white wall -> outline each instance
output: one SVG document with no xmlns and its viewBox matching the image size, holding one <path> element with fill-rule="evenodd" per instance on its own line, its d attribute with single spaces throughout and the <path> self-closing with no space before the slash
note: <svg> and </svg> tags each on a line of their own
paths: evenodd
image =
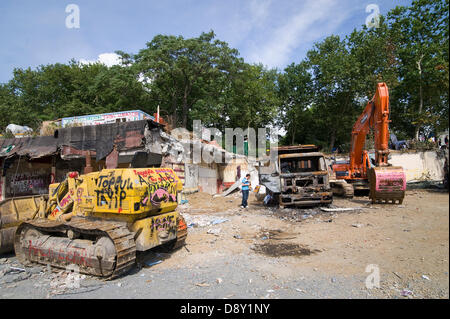
<svg viewBox="0 0 450 319">
<path fill-rule="evenodd" d="M 414 180 L 423 180 L 434 181 L 443 180 L 444 157 L 440 158 L 436 151 L 426 151 L 428 152 L 404 153 L 391 153 L 389 162 L 394 166 L 401 166 L 405 170 L 407 182 Z"/>
</svg>

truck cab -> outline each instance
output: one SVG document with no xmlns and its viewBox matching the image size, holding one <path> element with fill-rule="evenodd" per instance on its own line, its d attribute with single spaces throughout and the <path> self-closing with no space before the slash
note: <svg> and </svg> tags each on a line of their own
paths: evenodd
<svg viewBox="0 0 450 319">
<path fill-rule="evenodd" d="M 319 147 L 314 145 L 297 145 L 295 146 L 285 146 L 276 148 L 276 159 L 272 161 L 275 165 L 270 166 L 260 170 L 260 184 L 265 186 L 268 194 L 281 206 L 313 206 L 331 204 L 333 199 L 330 185 L 328 172 L 324 156 L 319 150 Z"/>
</svg>

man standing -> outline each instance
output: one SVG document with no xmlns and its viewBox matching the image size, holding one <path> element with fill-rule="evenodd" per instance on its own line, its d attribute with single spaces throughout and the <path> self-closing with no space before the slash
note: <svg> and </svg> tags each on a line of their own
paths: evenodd
<svg viewBox="0 0 450 319">
<path fill-rule="evenodd" d="M 247 208 L 248 204 L 247 202 L 249 195 L 250 184 L 251 184 L 249 180 L 250 176 L 250 174 L 247 174 L 242 180 L 242 203 L 241 208 Z"/>
</svg>

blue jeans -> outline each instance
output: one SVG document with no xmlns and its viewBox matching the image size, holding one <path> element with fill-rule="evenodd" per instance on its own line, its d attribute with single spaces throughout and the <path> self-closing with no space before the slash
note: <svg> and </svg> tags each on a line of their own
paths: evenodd
<svg viewBox="0 0 450 319">
<path fill-rule="evenodd" d="M 247 207 L 248 205 L 247 201 L 249 196 L 249 190 L 242 190 L 242 205 L 243 207 Z"/>
</svg>

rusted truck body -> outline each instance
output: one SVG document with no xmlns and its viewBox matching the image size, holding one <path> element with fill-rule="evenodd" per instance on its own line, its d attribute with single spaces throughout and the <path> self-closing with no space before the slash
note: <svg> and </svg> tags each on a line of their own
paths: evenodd
<svg viewBox="0 0 450 319">
<path fill-rule="evenodd" d="M 269 166 L 259 166 L 259 176 L 260 184 L 266 187 L 266 196 L 269 195 L 272 200 L 281 206 L 308 206 L 327 205 L 332 203 L 333 197 L 329 181 L 329 177 L 324 155 L 319 151 L 319 147 L 314 145 L 279 146 L 273 153 Z"/>
</svg>

